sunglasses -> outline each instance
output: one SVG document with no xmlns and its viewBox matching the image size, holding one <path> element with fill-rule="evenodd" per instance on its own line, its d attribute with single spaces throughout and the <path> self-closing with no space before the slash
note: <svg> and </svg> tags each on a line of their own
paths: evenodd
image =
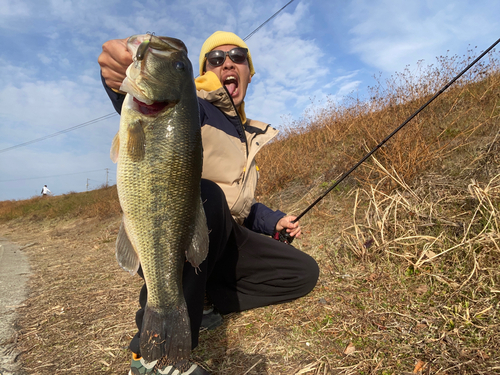
<svg viewBox="0 0 500 375">
<path fill-rule="evenodd" d="M 223 64 L 227 55 L 235 64 L 240 64 L 244 63 L 247 58 L 248 49 L 246 48 L 237 47 L 232 49 L 228 51 L 216 50 L 211 51 L 205 54 L 205 56 L 209 64 L 214 67 L 218 67 Z"/>
</svg>

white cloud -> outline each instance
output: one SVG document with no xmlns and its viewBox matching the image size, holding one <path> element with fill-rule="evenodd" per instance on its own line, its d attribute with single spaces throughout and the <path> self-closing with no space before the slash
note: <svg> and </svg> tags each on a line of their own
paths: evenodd
<svg viewBox="0 0 500 375">
<path fill-rule="evenodd" d="M 74 2 L 70 0 L 50 0 L 50 12 L 57 17 L 68 19 L 66 18 L 74 18 L 75 14 L 77 13 L 77 9 L 80 3 L 84 2 Z"/>
<path fill-rule="evenodd" d="M 362 82 L 363 81 L 356 80 L 352 81 L 348 81 L 341 86 L 340 87 L 336 95 L 340 98 L 350 95 L 356 92 Z"/>
<path fill-rule="evenodd" d="M 9 158 L 13 163 L 1 163 L 1 181 L 16 180 L 11 182 L 0 182 L 0 200 L 16 197 L 28 197 L 36 195 L 42 184 L 47 184 L 56 195 L 72 191 L 85 191 L 86 178 L 100 179 L 100 184 L 105 182 L 103 173 L 91 173 L 80 175 L 73 175 L 73 173 L 96 170 L 115 169 L 109 158 L 109 150 L 112 139 L 118 127 L 119 116 L 107 120 L 95 123 L 65 134 L 54 137 L 0 154 L 0 158 Z M 74 81 L 65 80 L 53 81 L 26 80 L 15 85 L 8 85 L 0 89 L 0 133 L 6 135 L 0 141 L 0 149 L 4 149 L 78 125 L 112 112 L 111 108 L 97 78 L 85 75 Z M 67 176 L 46 178 L 30 180 L 35 177 L 56 176 L 67 175 Z"/>
<path fill-rule="evenodd" d="M 30 15 L 30 8 L 28 4 L 24 1 L 20 0 L 14 2 L 10 0 L 0 0 L 0 19 L 11 17 L 15 17 L 20 16 L 25 17 Z"/>
<path fill-rule="evenodd" d="M 294 107 L 299 103 L 303 103 L 311 89 L 322 86 L 322 82 L 330 71 L 321 64 L 323 53 L 315 41 L 302 38 L 297 31 L 299 25 L 308 12 L 306 6 L 299 3 L 294 12 L 279 15 L 266 29 L 261 31 L 248 41 L 256 71 L 255 82 L 249 100 L 249 110 L 257 112 L 257 116 L 262 116 L 263 121 L 271 121 L 275 126 L 279 126 L 281 122 L 280 118 L 288 106 Z M 296 110 L 292 111 L 297 114 Z"/>
<path fill-rule="evenodd" d="M 282 115 L 287 113 L 296 118 L 300 118 L 313 102 L 323 101 L 328 97 L 341 97 L 348 94 L 357 89 L 361 81 L 355 78 L 357 71 L 348 73 L 341 71 L 341 76 L 336 76 L 329 68 L 330 64 L 335 58 L 322 48 L 322 41 L 307 37 L 303 33 L 302 25 L 309 22 L 310 13 L 308 4 L 300 2 L 297 6 L 296 10 L 280 15 L 268 27 L 257 34 L 248 42 L 252 55 L 256 71 L 256 75 L 251 88 L 247 110 L 250 117 L 269 122 L 278 127 L 290 121 L 288 117 Z"/>
<path fill-rule="evenodd" d="M 46 64 L 44 65 L 48 65 L 53 62 L 51 58 L 46 56 L 45 54 L 39 53 L 37 56 L 41 63 Z"/>
<path fill-rule="evenodd" d="M 354 22 L 349 31 L 350 35 L 351 52 L 357 54 L 368 65 L 374 66 L 381 71 L 391 73 L 402 70 L 407 64 L 415 64 L 421 60 L 425 60 L 426 64 L 434 64 L 436 56 L 445 55 L 449 49 L 452 54 L 463 53 L 466 49 L 468 43 L 482 40 L 486 27 L 498 29 L 499 25 L 497 14 L 500 9 L 500 3 L 496 2 L 458 0 L 451 3 L 443 0 L 430 2 L 387 0 L 380 1 L 358 0 L 350 5 L 350 17 Z M 481 43 L 486 47 L 492 40 Z"/>
<path fill-rule="evenodd" d="M 112 107 L 101 85 L 97 59 L 104 41 L 149 31 L 181 39 L 187 45 L 195 74 L 198 70 L 198 54 L 204 39 L 217 30 L 233 31 L 242 37 L 246 36 L 270 17 L 286 3 L 281 0 L 223 0 L 212 2 L 204 0 L 147 0 L 143 1 L 93 0 L 10 1 L 0 0 L 0 26 L 4 43 L 0 52 L 0 133 L 0 149 L 59 131 L 113 112 Z M 359 0 L 348 2 L 297 0 L 251 37 L 248 41 L 257 74 L 253 78 L 246 101 L 248 116 L 278 126 L 300 118 L 305 112 L 341 99 L 343 95 L 362 92 L 373 75 L 400 72 L 408 65 L 423 59 L 430 65 L 438 55 L 466 53 L 468 44 L 484 49 L 500 34 L 500 2 L 485 0 L 428 1 L 412 0 Z M 1 155 L 16 162 L 0 163 L 0 174 L 14 178 L 57 174 L 110 167 L 109 145 L 118 125 L 119 117 L 114 118 Z M 87 176 L 58 180 L 55 191 L 60 194 L 70 190 L 83 191 Z M 22 184 L 12 183 L 11 187 L 0 186 L 0 199 L 25 196 Z M 38 192 L 41 181 L 36 181 L 33 191 Z"/>
</svg>

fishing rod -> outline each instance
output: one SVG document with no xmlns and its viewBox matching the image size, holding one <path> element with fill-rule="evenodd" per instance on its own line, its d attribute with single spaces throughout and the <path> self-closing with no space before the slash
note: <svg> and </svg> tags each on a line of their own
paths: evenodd
<svg viewBox="0 0 500 375">
<path fill-rule="evenodd" d="M 385 138 L 369 152 L 349 170 L 346 172 L 329 188 L 318 198 L 312 203 L 301 213 L 300 213 L 292 223 L 294 223 L 298 221 L 318 203 L 330 192 L 372 155 L 400 130 L 415 117 L 425 108 L 447 89 L 459 78 L 465 73 L 500 42 L 500 38 L 495 42 L 472 62 L 450 81 L 446 85 L 424 104 L 418 109 L 391 133 Z M 273 237 L 275 239 L 288 244 L 291 244 L 294 238 L 287 233 L 285 229 L 275 233 Z"/>
</svg>

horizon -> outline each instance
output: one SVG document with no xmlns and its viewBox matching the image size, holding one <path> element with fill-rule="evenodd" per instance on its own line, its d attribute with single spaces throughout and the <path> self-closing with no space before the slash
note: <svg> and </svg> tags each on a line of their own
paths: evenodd
<svg viewBox="0 0 500 375">
<path fill-rule="evenodd" d="M 97 59 L 104 41 L 149 31 L 181 39 L 187 45 L 194 72 L 198 72 L 198 53 L 204 40 L 216 30 L 232 31 L 245 38 L 289 1 L 268 1 L 258 0 L 233 3 L 225 0 L 212 5 L 191 0 L 174 2 L 167 7 L 157 4 L 87 2 L 83 3 L 55 0 L 41 3 L 29 0 L 13 4 L 6 2 L 0 10 L 1 26 L 5 44 L 0 56 L 3 65 L 0 114 L 2 138 L 0 142 L 1 162 L 0 201 L 27 199 L 39 195 L 43 185 L 47 185 L 54 195 L 81 192 L 116 183 L 116 167 L 109 158 L 111 141 L 118 128 L 119 120 L 101 84 Z M 270 123 L 280 130 L 300 121 L 310 109 L 318 108 L 330 99 L 337 103 L 350 94 L 363 99 L 378 79 L 383 81 L 407 68 L 418 75 L 418 64 L 432 65 L 439 56 L 467 55 L 472 50 L 477 56 L 499 38 L 500 24 L 495 15 L 500 9 L 500 4 L 483 1 L 457 1 L 452 4 L 442 1 L 423 4 L 416 0 L 401 2 L 394 0 L 375 1 L 361 0 L 346 4 L 296 0 L 247 40 L 256 71 L 248 90 L 245 109 L 249 117 Z M 29 141 L 59 133 L 38 142 Z"/>
</svg>

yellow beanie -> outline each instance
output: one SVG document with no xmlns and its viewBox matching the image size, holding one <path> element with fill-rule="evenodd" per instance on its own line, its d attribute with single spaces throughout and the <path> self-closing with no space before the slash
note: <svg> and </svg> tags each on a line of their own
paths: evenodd
<svg viewBox="0 0 500 375">
<path fill-rule="evenodd" d="M 244 48 L 248 48 L 247 44 L 239 37 L 235 34 L 231 32 L 220 31 L 216 31 L 205 41 L 201 49 L 199 60 L 200 70 L 200 76 L 203 75 L 206 58 L 205 55 L 212 50 L 217 47 L 223 45 L 235 45 Z M 248 50 L 248 62 L 251 76 L 253 76 L 255 73 L 250 52 Z"/>
</svg>

